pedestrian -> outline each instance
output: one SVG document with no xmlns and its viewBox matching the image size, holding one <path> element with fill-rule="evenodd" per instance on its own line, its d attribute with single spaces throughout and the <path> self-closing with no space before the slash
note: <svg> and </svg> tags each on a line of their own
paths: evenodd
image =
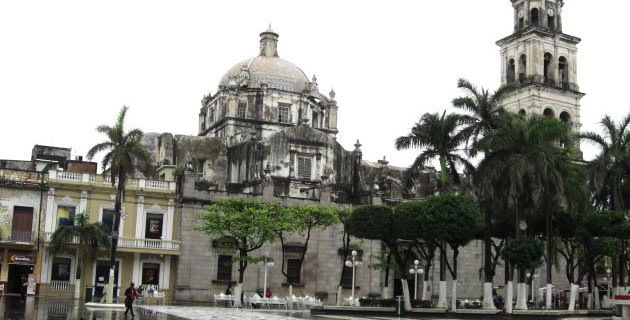
<svg viewBox="0 0 630 320">
<path fill-rule="evenodd" d="M 265 297 L 267 298 L 271 298 L 272 296 L 272 290 L 269 288 L 268 287 L 265 293 Z"/>
<path fill-rule="evenodd" d="M 21 301 L 25 302 L 26 301 L 28 285 L 28 278 L 26 274 L 22 274 L 21 279 L 21 285 L 22 283 L 20 294 L 21 292 Z"/>
<path fill-rule="evenodd" d="M 133 311 L 133 300 L 137 298 L 137 292 L 135 288 L 134 289 L 134 284 L 135 283 L 131 282 L 129 287 L 125 290 L 125 304 L 126 308 L 125 313 L 125 317 L 127 316 L 127 312 L 131 310 L 131 314 L 132 318 L 136 317 Z"/>
</svg>

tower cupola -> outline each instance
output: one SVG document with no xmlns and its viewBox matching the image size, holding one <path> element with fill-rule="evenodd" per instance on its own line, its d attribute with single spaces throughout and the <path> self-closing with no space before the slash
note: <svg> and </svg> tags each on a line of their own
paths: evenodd
<svg viewBox="0 0 630 320">
<path fill-rule="evenodd" d="M 546 29 L 552 32 L 562 32 L 562 23 L 561 16 L 563 4 L 563 0 L 511 0 L 514 10 L 514 31 L 515 33 L 528 28 L 537 28 Z"/>
</svg>

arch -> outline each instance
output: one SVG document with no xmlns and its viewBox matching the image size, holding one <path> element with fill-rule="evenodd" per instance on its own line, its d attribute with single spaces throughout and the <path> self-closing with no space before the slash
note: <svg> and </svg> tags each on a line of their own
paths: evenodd
<svg viewBox="0 0 630 320">
<path fill-rule="evenodd" d="M 553 109 L 548 107 L 549 108 L 544 109 L 543 114 L 543 116 L 549 118 L 553 118 L 555 117 L 555 113 Z"/>
<path fill-rule="evenodd" d="M 515 80 L 515 60 L 513 59 L 509 59 L 507 67 L 507 72 L 506 79 L 508 84 L 511 83 L 513 83 Z"/>
<path fill-rule="evenodd" d="M 524 82 L 526 78 L 527 74 L 526 75 L 527 58 L 525 54 L 521 54 L 520 58 L 519 59 L 519 80 L 520 82 Z"/>
<path fill-rule="evenodd" d="M 553 70 L 551 67 L 552 62 L 553 58 L 551 54 L 552 53 L 546 52 L 544 55 L 544 69 L 543 73 L 544 77 L 544 83 L 547 84 L 552 85 L 553 83 Z"/>
<path fill-rule="evenodd" d="M 526 110 L 522 109 L 521 108 L 518 112 L 519 115 L 522 116 L 526 116 L 527 114 Z"/>
<path fill-rule="evenodd" d="M 552 11 L 548 11 L 547 16 L 547 26 L 550 30 L 555 31 L 555 15 L 553 9 L 547 9 Z"/>
<path fill-rule="evenodd" d="M 567 123 L 571 123 L 571 116 L 568 111 L 564 111 L 560 113 L 560 120 Z"/>
<path fill-rule="evenodd" d="M 538 27 L 539 25 L 539 12 L 538 8 L 532 8 L 530 12 L 530 25 L 534 27 Z"/>
<path fill-rule="evenodd" d="M 566 88 L 568 88 L 569 81 L 568 78 L 568 64 L 567 59 L 563 56 L 561 56 L 558 60 L 558 68 L 559 80 L 561 87 Z"/>
</svg>

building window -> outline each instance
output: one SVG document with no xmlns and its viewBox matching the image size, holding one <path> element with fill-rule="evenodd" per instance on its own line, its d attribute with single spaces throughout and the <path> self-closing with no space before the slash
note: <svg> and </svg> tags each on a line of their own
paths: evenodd
<svg viewBox="0 0 630 320">
<path fill-rule="evenodd" d="M 312 114 L 312 127 L 315 128 L 319 128 L 319 120 L 318 113 L 315 111 L 313 111 Z"/>
<path fill-rule="evenodd" d="M 240 118 L 246 118 L 246 114 L 247 102 L 245 101 L 240 101 L 238 105 L 238 107 L 237 116 Z"/>
<path fill-rule="evenodd" d="M 297 159 L 298 164 L 297 166 L 298 170 L 297 171 L 299 180 L 300 179 L 311 179 L 311 168 L 312 168 L 311 164 L 312 160 L 311 157 L 306 157 L 301 156 L 297 157 Z"/>
<path fill-rule="evenodd" d="M 544 64 L 543 68 L 544 78 L 544 83 L 550 85 L 554 84 L 553 83 L 553 71 L 552 67 L 551 69 L 552 55 L 548 52 L 544 54 Z"/>
<path fill-rule="evenodd" d="M 74 219 L 76 207 L 72 206 L 58 206 L 57 209 L 57 228 L 63 227 L 66 226 L 72 226 L 74 223 Z"/>
<path fill-rule="evenodd" d="M 527 58 L 525 54 L 523 54 L 520 56 L 519 63 L 519 81 L 523 82 L 524 80 L 525 82 L 526 75 L 527 77 L 526 72 Z"/>
<path fill-rule="evenodd" d="M 220 281 L 232 281 L 232 256 L 221 255 L 218 260 L 217 273 L 217 280 Z"/>
<path fill-rule="evenodd" d="M 280 106 L 278 109 L 278 122 L 283 123 L 289 123 L 289 108 L 287 107 Z"/>
<path fill-rule="evenodd" d="M 157 214 L 147 213 L 146 219 L 146 223 L 145 238 L 148 239 L 161 239 L 162 235 L 163 225 L 163 214 Z"/>
<path fill-rule="evenodd" d="M 51 280 L 56 281 L 69 281 L 70 279 L 71 258 L 54 257 L 52 265 L 52 269 Z"/>
<path fill-rule="evenodd" d="M 539 25 L 539 11 L 537 8 L 533 8 L 530 12 L 531 12 L 530 21 L 531 19 L 531 25 L 535 27 L 538 27 Z"/>
<path fill-rule="evenodd" d="M 558 61 L 558 69 L 560 80 L 561 85 L 564 89 L 568 88 L 568 66 L 567 59 L 564 57 L 560 57 Z"/>
<path fill-rule="evenodd" d="M 507 72 L 507 83 L 510 84 L 514 82 L 515 80 L 515 60 L 513 59 L 509 59 L 508 63 Z"/>
<path fill-rule="evenodd" d="M 142 275 L 142 284 L 153 285 L 159 285 L 159 279 L 160 265 L 157 263 L 145 263 L 143 264 Z"/>
<path fill-rule="evenodd" d="M 299 284 L 301 279 L 300 275 L 301 265 L 301 260 L 297 259 L 288 259 L 287 270 L 287 282 L 291 284 Z"/>
<path fill-rule="evenodd" d="M 113 228 L 114 219 L 115 215 L 115 211 L 110 209 L 103 209 L 102 214 L 101 223 L 105 226 L 107 230 L 109 235 L 111 235 L 111 232 Z"/>
<path fill-rule="evenodd" d="M 550 108 L 546 108 L 543 112 L 543 116 L 549 118 L 554 118 L 555 116 L 555 115 L 554 111 Z"/>
</svg>

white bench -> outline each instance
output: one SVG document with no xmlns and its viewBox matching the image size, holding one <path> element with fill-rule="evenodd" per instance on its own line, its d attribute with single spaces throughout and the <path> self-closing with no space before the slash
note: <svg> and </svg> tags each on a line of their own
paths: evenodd
<svg viewBox="0 0 630 320">
<path fill-rule="evenodd" d="M 626 320 L 630 320 L 630 295 L 615 295 L 614 298 L 616 298 L 610 301 L 616 306 L 618 312 L 620 308 L 622 319 Z"/>
<path fill-rule="evenodd" d="M 226 302 L 231 301 L 234 306 L 234 304 L 235 296 L 230 294 L 231 295 L 226 295 L 222 293 L 218 294 L 214 294 L 214 302 L 215 306 L 218 302 Z"/>
</svg>

